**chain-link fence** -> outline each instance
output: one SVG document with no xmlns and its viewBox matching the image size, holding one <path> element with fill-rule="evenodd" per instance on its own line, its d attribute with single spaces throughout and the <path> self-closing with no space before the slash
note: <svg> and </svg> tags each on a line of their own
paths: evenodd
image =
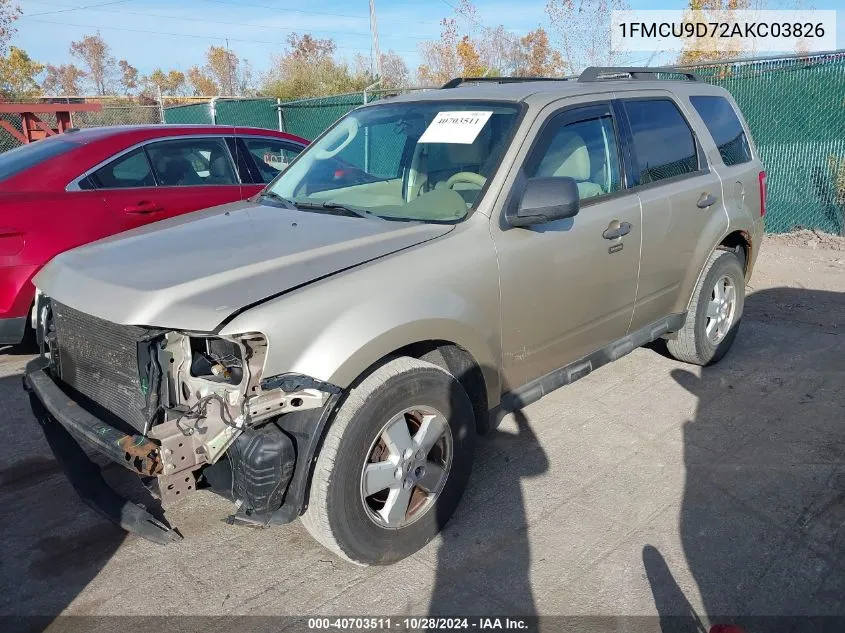
<svg viewBox="0 0 845 633">
<path fill-rule="evenodd" d="M 750 127 L 768 175 L 766 230 L 775 234 L 802 227 L 845 235 L 845 50 L 826 54 L 712 64 L 689 67 L 705 81 L 725 87 L 736 99 Z M 281 109 L 285 130 L 313 139 L 337 119 L 365 102 L 362 92 L 343 95 L 283 103 Z M 368 96 L 371 101 L 394 93 L 377 93 Z"/>
<path fill-rule="evenodd" d="M 209 102 L 173 106 L 164 109 L 164 122 L 170 124 L 212 124 L 212 113 Z"/>
<path fill-rule="evenodd" d="M 213 98 L 204 103 L 197 103 L 167 107 L 163 110 L 164 122 L 170 124 L 208 124 L 250 126 L 282 130 L 310 139 L 314 139 L 339 118 L 364 103 L 408 91 L 377 90 L 370 92 L 358 92 L 285 102 L 271 98 L 246 99 L 242 98 Z"/>
<path fill-rule="evenodd" d="M 30 110 L 50 128 L 55 128 L 57 124 L 55 114 L 38 112 L 38 104 L 60 104 L 100 103 L 104 106 L 100 112 L 71 112 L 72 127 L 81 128 L 119 125 L 160 124 L 162 119 L 160 106 L 140 104 L 135 99 L 118 97 L 52 97 L 33 100 L 21 105 L 21 109 L 31 105 Z M 19 146 L 22 142 L 7 130 L 0 126 L 0 153 Z M 9 123 L 18 133 L 22 132 L 21 116 L 14 114 L 0 114 L 0 119 Z M 37 106 L 32 106 L 33 101 Z"/>
<path fill-rule="evenodd" d="M 280 107 L 281 116 L 284 130 L 311 140 L 317 137 L 338 119 L 353 109 L 366 103 L 412 91 L 421 91 L 427 89 L 404 89 L 402 90 L 377 90 L 366 92 L 359 92 L 286 102 L 282 103 Z"/>
<path fill-rule="evenodd" d="M 166 107 L 163 112 L 164 122 L 170 124 L 205 124 L 232 125 L 276 129 L 280 129 L 279 100 L 272 98 L 210 98 L 206 102 Z"/>
<path fill-rule="evenodd" d="M 732 93 L 745 115 L 768 173 L 768 198 L 766 227 L 769 232 L 785 232 L 799 226 L 845 235 L 845 50 L 824 54 L 709 64 L 689 67 L 706 81 L 723 86 Z M 366 102 L 393 96 L 398 92 L 377 90 L 280 103 L 273 98 L 253 99 L 217 98 L 162 108 L 157 105 L 141 105 L 121 98 L 104 98 L 102 111 L 73 114 L 73 124 L 78 127 L 141 123 L 189 123 L 251 126 L 284 130 L 313 140 L 341 116 Z M 17 146 L 19 141 L 0 128 L 0 152 Z M 20 117 L 2 114 L 19 131 Z M 54 126 L 55 121 L 44 115 L 44 121 Z"/>
<path fill-rule="evenodd" d="M 802 227 L 845 235 L 845 50 L 821 55 L 706 65 L 691 67 L 701 79 L 724 87 L 734 96 L 748 123 L 766 169 L 768 189 L 766 227 L 768 232 L 779 233 Z"/>
</svg>

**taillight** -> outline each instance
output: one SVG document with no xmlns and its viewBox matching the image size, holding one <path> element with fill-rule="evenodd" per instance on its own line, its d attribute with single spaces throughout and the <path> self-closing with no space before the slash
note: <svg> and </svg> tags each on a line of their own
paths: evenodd
<svg viewBox="0 0 845 633">
<path fill-rule="evenodd" d="M 766 186 L 767 175 L 765 171 L 760 171 L 758 175 L 759 186 L 760 202 L 760 215 L 761 217 L 765 216 L 766 210 L 766 196 L 767 184 Z"/>
</svg>

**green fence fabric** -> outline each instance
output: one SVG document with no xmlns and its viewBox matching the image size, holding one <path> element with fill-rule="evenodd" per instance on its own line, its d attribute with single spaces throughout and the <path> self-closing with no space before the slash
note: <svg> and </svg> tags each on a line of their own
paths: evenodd
<svg viewBox="0 0 845 633">
<path fill-rule="evenodd" d="M 265 128 L 279 130 L 279 119 L 276 99 L 244 99 L 232 100 L 220 99 L 215 102 L 215 122 L 220 125 L 232 125 Z"/>
<path fill-rule="evenodd" d="M 361 92 L 283 103 L 281 107 L 284 129 L 288 132 L 313 140 L 338 119 L 353 109 L 364 103 L 364 96 Z"/>
<path fill-rule="evenodd" d="M 830 54 L 690 67 L 702 80 L 724 87 L 734 96 L 748 123 L 767 172 L 768 200 L 765 223 L 767 232 L 779 233 L 802 227 L 845 235 L 845 50 Z M 281 104 L 285 129 L 310 139 L 315 138 L 337 119 L 363 103 L 363 94 L 357 93 Z"/>
<path fill-rule="evenodd" d="M 811 57 L 701 66 L 692 68 L 701 79 L 726 88 L 738 103 L 748 123 L 767 172 L 768 200 L 765 223 L 767 232 L 780 233 L 803 227 L 845 235 L 845 52 L 839 52 Z"/>
<path fill-rule="evenodd" d="M 219 98 L 202 103 L 174 106 L 165 108 L 164 113 L 165 124 L 207 124 L 230 125 L 265 128 L 279 130 L 279 117 L 276 99 L 267 98 L 255 99 L 231 99 Z"/>
<path fill-rule="evenodd" d="M 211 113 L 210 103 L 200 103 L 168 107 L 164 109 L 164 122 L 168 124 L 213 124 Z"/>
<path fill-rule="evenodd" d="M 687 67 L 703 80 L 726 88 L 738 103 L 750 128 L 768 175 L 767 231 L 777 233 L 803 227 L 845 235 L 845 50 L 833 53 L 732 63 L 719 63 Z M 275 99 L 215 99 L 213 112 L 210 102 L 171 107 L 164 109 L 164 122 L 171 124 L 186 123 L 240 125 L 279 129 L 279 112 L 284 130 L 312 140 L 343 115 L 365 102 L 361 92 L 282 103 L 279 111 Z M 109 112 L 91 114 L 78 122 L 84 125 L 156 122 L 159 115 L 157 106 L 111 108 Z M 379 170 L 379 154 L 372 149 L 386 146 L 377 138 L 368 138 L 368 151 L 358 147 L 361 160 L 372 170 Z M 0 152 L 16 147 L 19 141 L 0 129 Z M 368 102 L 396 92 L 376 92 L 367 96 Z M 9 121 L 19 129 L 20 117 L 9 117 Z"/>
</svg>

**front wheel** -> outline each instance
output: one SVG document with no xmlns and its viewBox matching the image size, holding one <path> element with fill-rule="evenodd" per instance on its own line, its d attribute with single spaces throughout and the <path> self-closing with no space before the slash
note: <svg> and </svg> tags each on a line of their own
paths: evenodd
<svg viewBox="0 0 845 633">
<path fill-rule="evenodd" d="M 475 423 L 472 405 L 465 391 L 455 377 L 433 364 L 408 357 L 401 357 L 382 365 L 352 390 L 339 409 L 328 431 L 315 465 L 307 510 L 301 518 L 305 527 L 316 540 L 343 558 L 358 564 L 391 564 L 415 552 L 435 537 L 455 511 L 470 475 L 475 443 Z"/>
<path fill-rule="evenodd" d="M 667 341 L 667 347 L 672 356 L 679 360 L 699 365 L 707 365 L 717 362 L 725 355 L 732 345 L 738 329 L 743 311 L 745 294 L 744 273 L 739 257 L 732 251 L 717 250 L 710 256 L 693 295 L 685 324 L 675 338 Z"/>
</svg>

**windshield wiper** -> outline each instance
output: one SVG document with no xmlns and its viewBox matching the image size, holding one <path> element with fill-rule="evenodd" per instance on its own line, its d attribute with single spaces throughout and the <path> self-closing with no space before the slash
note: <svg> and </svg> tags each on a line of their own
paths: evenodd
<svg viewBox="0 0 845 633">
<path fill-rule="evenodd" d="M 332 211 L 339 211 L 342 215 L 346 215 L 352 217 L 373 218 L 377 218 L 381 219 L 380 216 L 375 215 L 368 211 L 354 208 L 338 203 L 329 201 L 320 203 L 312 202 L 298 201 L 293 203 L 299 209 L 334 212 Z"/>
<path fill-rule="evenodd" d="M 286 208 L 295 210 L 296 206 L 293 202 L 285 198 L 274 191 L 270 190 L 264 190 L 258 194 L 258 198 L 266 198 L 278 202 L 282 203 Z"/>
</svg>

